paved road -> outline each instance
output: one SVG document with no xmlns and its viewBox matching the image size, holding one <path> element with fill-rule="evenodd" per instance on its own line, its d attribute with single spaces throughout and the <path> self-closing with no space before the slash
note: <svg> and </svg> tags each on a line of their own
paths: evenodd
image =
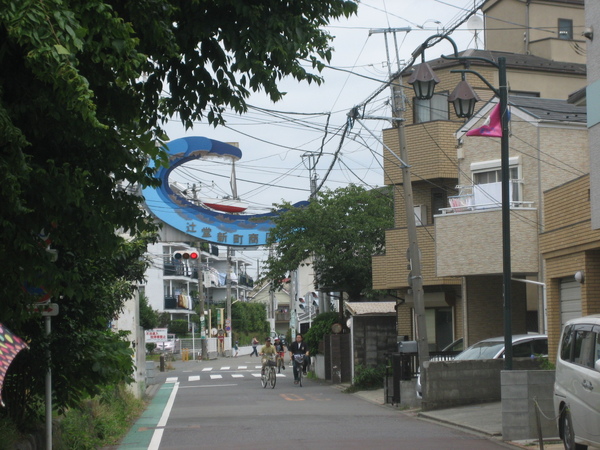
<svg viewBox="0 0 600 450">
<path fill-rule="evenodd" d="M 157 381 L 165 381 L 156 394 L 152 403 L 144 415 L 134 426 L 119 448 L 124 450 L 141 449 L 165 450 L 184 449 L 271 449 L 292 448 L 300 450 L 309 449 L 415 449 L 424 450 L 431 449 L 482 450 L 508 448 L 504 443 L 418 419 L 388 406 L 375 404 L 345 393 L 326 382 L 305 379 L 304 388 L 294 385 L 290 367 L 279 375 L 275 389 L 263 389 L 259 379 L 260 366 L 256 358 L 242 357 L 215 361 L 192 362 L 178 365 L 176 370 L 157 375 Z"/>
</svg>

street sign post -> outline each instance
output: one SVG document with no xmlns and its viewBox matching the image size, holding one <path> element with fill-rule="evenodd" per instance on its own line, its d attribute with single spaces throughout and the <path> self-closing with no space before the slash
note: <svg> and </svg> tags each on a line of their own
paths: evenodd
<svg viewBox="0 0 600 450">
<path fill-rule="evenodd" d="M 30 307 L 31 312 L 41 313 L 43 317 L 44 316 L 57 316 L 59 313 L 59 305 L 55 303 L 47 303 L 45 304 L 35 304 Z"/>
</svg>

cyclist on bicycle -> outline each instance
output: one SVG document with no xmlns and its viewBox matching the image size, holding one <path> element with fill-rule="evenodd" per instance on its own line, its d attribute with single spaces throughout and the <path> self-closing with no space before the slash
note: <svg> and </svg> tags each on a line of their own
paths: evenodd
<svg viewBox="0 0 600 450">
<path fill-rule="evenodd" d="M 279 338 L 275 338 L 274 345 L 278 355 L 281 358 L 282 362 L 281 367 L 285 370 L 284 358 L 285 352 L 284 346 L 280 339 Z"/>
<path fill-rule="evenodd" d="M 277 354 L 275 347 L 271 343 L 271 339 L 266 337 L 265 344 L 261 349 L 260 355 L 265 357 L 262 360 L 262 365 L 261 374 L 265 375 L 264 374 L 266 365 L 267 365 L 268 361 L 274 361 Z"/>
<path fill-rule="evenodd" d="M 296 334 L 296 341 L 292 343 L 289 347 L 289 351 L 293 362 L 294 384 L 299 384 L 299 363 L 295 360 L 295 355 L 302 355 L 302 370 L 303 374 L 306 374 L 306 370 L 308 359 L 309 352 L 307 344 L 303 342 L 303 338 L 301 334 Z"/>
</svg>

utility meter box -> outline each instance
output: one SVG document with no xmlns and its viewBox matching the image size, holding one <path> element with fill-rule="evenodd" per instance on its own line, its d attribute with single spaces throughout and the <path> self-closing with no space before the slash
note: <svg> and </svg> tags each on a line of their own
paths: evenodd
<svg viewBox="0 0 600 450">
<path fill-rule="evenodd" d="M 401 353 L 416 353 L 418 352 L 417 341 L 401 341 L 397 343 L 398 345 L 398 352 Z"/>
</svg>

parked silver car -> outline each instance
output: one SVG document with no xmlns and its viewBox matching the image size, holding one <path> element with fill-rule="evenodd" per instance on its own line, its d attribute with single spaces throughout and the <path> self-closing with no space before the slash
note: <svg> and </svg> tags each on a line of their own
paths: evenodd
<svg viewBox="0 0 600 450">
<path fill-rule="evenodd" d="M 482 340 L 471 346 L 456 356 L 454 360 L 473 360 L 496 359 L 504 358 L 505 349 L 503 336 Z M 538 334 L 521 334 L 512 336 L 512 347 L 513 357 L 533 357 L 537 355 L 547 356 L 548 352 L 548 339 L 546 335 Z"/>
<path fill-rule="evenodd" d="M 600 447 L 600 315 L 593 315 L 568 321 L 563 327 L 556 363 L 556 370 L 554 390 L 554 405 L 558 423 L 559 434 L 564 443 L 565 449 L 585 450 L 589 446 Z"/>
<path fill-rule="evenodd" d="M 454 360 L 474 360 L 497 359 L 504 358 L 505 349 L 504 342 L 504 336 L 500 336 L 483 340 L 476 343 L 454 357 Z M 524 357 L 547 356 L 548 352 L 548 339 L 546 335 L 539 334 L 512 335 L 513 351 L 513 357 Z M 422 398 L 422 389 L 420 377 L 420 372 L 417 376 L 416 392 L 418 398 Z M 435 357 L 430 359 L 434 361 Z"/>
</svg>

